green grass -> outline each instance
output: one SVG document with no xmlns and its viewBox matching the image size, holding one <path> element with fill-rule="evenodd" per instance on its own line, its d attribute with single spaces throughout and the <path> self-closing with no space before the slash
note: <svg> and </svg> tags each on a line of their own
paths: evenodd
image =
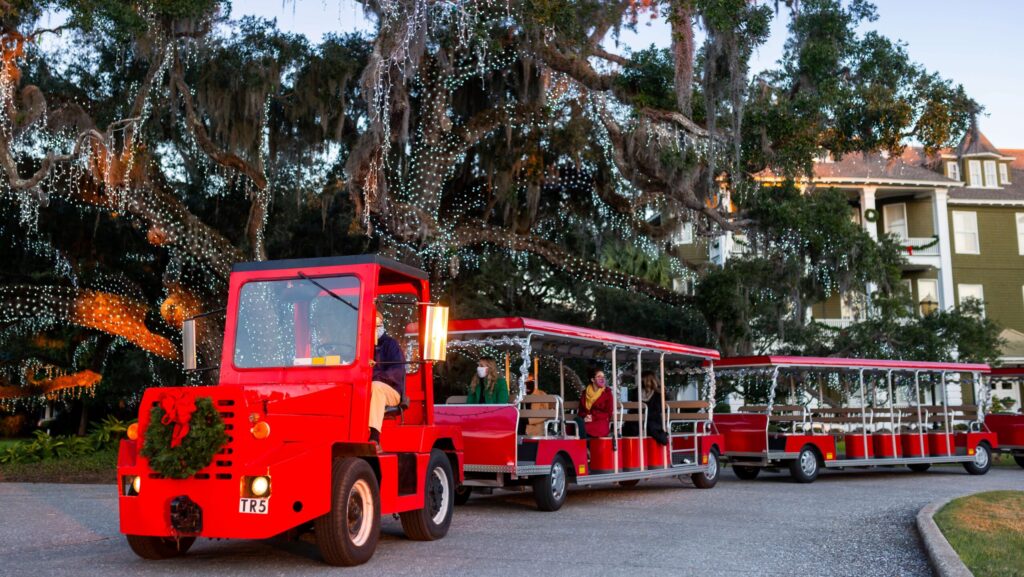
<svg viewBox="0 0 1024 577">
<path fill-rule="evenodd" d="M 0 439 L 0 451 L 4 450 L 8 446 L 16 444 L 27 439 Z"/>
<path fill-rule="evenodd" d="M 33 463 L 7 464 L 0 465 L 0 481 L 23 482 L 115 484 L 116 478 L 117 448 L 111 448 L 106 450 L 94 452 L 90 454 L 63 459 L 49 459 Z"/>
<path fill-rule="evenodd" d="M 952 500 L 935 515 L 934 519 L 950 543 L 976 577 L 1024 577 L 1024 491 L 990 491 Z"/>
</svg>

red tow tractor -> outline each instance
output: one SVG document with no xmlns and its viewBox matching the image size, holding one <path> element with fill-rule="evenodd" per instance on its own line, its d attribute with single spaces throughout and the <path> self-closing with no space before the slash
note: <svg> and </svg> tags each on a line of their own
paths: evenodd
<svg viewBox="0 0 1024 577">
<path fill-rule="evenodd" d="M 436 421 L 461 429 L 465 445 L 465 479 L 457 494 L 460 503 L 468 500 L 473 490 L 532 488 L 539 510 L 557 511 L 567 499 L 569 485 L 617 484 L 628 487 L 646 479 L 669 477 L 689 479 L 700 488 L 712 488 L 719 478 L 719 457 L 726 448 L 714 425 L 714 374 L 710 363 L 720 356 L 715 350 L 526 318 L 492 318 L 451 321 L 448 332 L 450 353 L 505 355 L 507 377 L 512 377 L 513 357 L 519 378 L 506 380 L 512 384 L 509 405 L 466 404 L 466 396 L 450 397 L 445 404 L 435 406 Z M 612 424 L 608 436 L 582 439 L 574 418 L 579 402 L 566 400 L 566 375 L 570 373 L 564 361 L 603 362 L 609 370 L 614 407 Z M 639 387 L 642 372 L 655 374 L 660 385 L 653 394 L 660 398 L 664 413 L 660 415 L 670 443 L 662 446 L 644 432 L 648 416 L 646 403 L 619 401 L 619 391 L 630 382 Z M 538 388 L 551 394 L 525 394 L 524 381 L 529 373 L 539 377 L 537 368 L 541 359 L 557 370 L 557 383 L 537 381 Z M 681 401 L 669 395 L 665 384 L 671 380 L 683 389 Z M 543 423 L 543 431 L 522 435 L 525 422 Z M 635 434 L 624 434 L 624 423 L 636 423 Z M 577 380 L 567 386 L 581 385 Z"/>
<path fill-rule="evenodd" d="M 796 482 L 811 483 L 818 477 L 820 469 L 903 465 L 919 473 L 935 464 L 961 463 L 970 474 L 985 474 L 991 466 L 991 457 L 1002 439 L 989 429 L 984 412 L 988 390 L 981 378 L 990 368 L 981 364 L 780 356 L 730 357 L 716 364 L 719 378 L 742 392 L 747 400 L 758 397 L 766 402 L 742 406 L 737 413 L 716 415 L 716 426 L 723 432 L 728 449 L 725 456 L 740 479 L 754 479 L 763 468 L 787 468 Z M 954 405 L 950 398 L 950 391 L 958 386 L 964 394 Z M 971 392 L 970 405 L 962 400 Z"/>
<path fill-rule="evenodd" d="M 430 304 L 426 273 L 379 256 L 358 256 L 235 264 L 231 275 L 218 385 L 209 387 L 149 388 L 143 395 L 138 424 L 121 444 L 118 462 L 120 526 L 134 552 L 150 560 L 183 554 L 197 537 L 262 539 L 312 526 L 324 561 L 334 565 L 357 565 L 370 559 L 378 542 L 381 515 L 398 514 L 408 538 L 433 541 L 446 535 L 452 518 L 455 488 L 462 480 L 462 435 L 457 427 L 435 421 L 431 361 L 443 359 L 447 309 Z M 380 450 L 368 440 L 368 418 L 375 339 L 375 315 L 380 310 L 396 336 L 411 321 L 427 327 L 420 339 L 408 344 L 405 392 L 401 406 L 388 409 L 381 433 Z M 171 435 L 171 446 L 151 448 L 150 455 L 171 456 L 169 468 L 177 478 L 160 473 L 146 455 L 145 442 L 148 435 Z M 196 471 L 180 469 L 204 438 L 215 438 L 225 436 Z M 186 368 L 195 368 L 195 319 L 184 326 Z M 161 422 L 149 422 L 153 414 L 161 416 Z"/>
</svg>

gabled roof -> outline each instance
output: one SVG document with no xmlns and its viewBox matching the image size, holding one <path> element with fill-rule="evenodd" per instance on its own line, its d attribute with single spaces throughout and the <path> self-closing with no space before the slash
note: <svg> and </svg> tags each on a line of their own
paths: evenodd
<svg viewBox="0 0 1024 577">
<path fill-rule="evenodd" d="M 995 147 L 988 138 L 975 127 L 972 127 L 972 130 L 968 130 L 961 142 L 956 148 L 955 153 L 957 156 L 986 155 L 1004 156 L 1002 152 Z"/>
<path fill-rule="evenodd" d="M 1024 170 L 1024 149 L 1004 149 L 1001 150 L 1005 155 L 1014 158 L 1010 163 L 1010 168 Z"/>
</svg>

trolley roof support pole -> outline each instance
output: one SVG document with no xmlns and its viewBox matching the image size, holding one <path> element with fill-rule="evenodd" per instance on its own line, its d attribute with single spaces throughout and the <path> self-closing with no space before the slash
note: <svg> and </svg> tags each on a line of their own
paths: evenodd
<svg viewBox="0 0 1024 577">
<path fill-rule="evenodd" d="M 859 370 L 859 379 L 861 402 L 862 430 L 861 432 L 863 448 L 863 454 L 866 458 L 868 454 L 867 428 L 866 413 L 866 399 L 864 377 L 864 370 L 863 368 Z"/>
<path fill-rule="evenodd" d="M 772 371 L 766 408 L 765 445 L 766 456 L 769 451 L 769 438 L 770 418 L 773 408 L 777 387 L 779 370 L 779 366 L 775 366 Z"/>
<path fill-rule="evenodd" d="M 890 368 L 887 372 L 888 400 L 890 419 L 890 427 L 892 454 L 894 457 L 898 457 L 897 448 L 897 427 L 895 417 L 896 410 L 895 401 L 893 394 L 893 372 Z"/>
<path fill-rule="evenodd" d="M 915 401 L 917 412 L 918 424 L 917 429 L 919 440 L 919 445 L 920 455 L 925 455 L 924 440 L 924 435 L 925 427 L 922 421 L 921 401 L 919 380 L 920 372 L 919 370 L 914 370 Z"/>
<path fill-rule="evenodd" d="M 563 439 L 567 434 L 565 426 L 565 411 L 564 407 L 565 399 L 565 384 L 564 377 L 563 358 L 559 356 L 559 376 L 560 396 L 562 400 L 563 409 L 558 416 L 560 422 L 561 428 L 560 428 Z M 579 433 L 577 430 L 577 437 Z"/>
<path fill-rule="evenodd" d="M 945 430 L 947 454 L 951 454 L 950 424 L 949 420 L 948 395 L 946 378 L 947 372 L 942 370 L 941 375 L 941 382 L 943 413 L 943 421 Z"/>
<path fill-rule="evenodd" d="M 619 413 L 618 400 L 618 386 L 617 346 L 611 349 L 612 375 L 612 399 L 613 403 L 612 422 L 612 445 L 613 451 L 614 473 L 619 473 L 618 448 Z"/>
<path fill-rule="evenodd" d="M 665 353 L 661 352 L 659 359 L 660 385 L 662 420 L 663 429 L 666 425 L 669 429 L 669 443 L 671 443 L 671 425 L 668 419 L 668 409 L 666 401 L 665 384 L 665 363 L 664 361 Z M 662 448 L 663 454 L 663 468 L 668 469 L 670 466 L 671 454 L 669 453 L 670 447 L 666 446 Z"/>
<path fill-rule="evenodd" d="M 644 438 L 646 426 L 646 418 L 648 417 L 645 404 L 643 401 L 642 386 L 642 350 L 638 348 L 637 352 L 636 371 L 635 379 L 637 387 L 637 396 L 639 421 L 638 425 L 639 435 L 639 444 L 640 470 L 645 470 Z"/>
</svg>

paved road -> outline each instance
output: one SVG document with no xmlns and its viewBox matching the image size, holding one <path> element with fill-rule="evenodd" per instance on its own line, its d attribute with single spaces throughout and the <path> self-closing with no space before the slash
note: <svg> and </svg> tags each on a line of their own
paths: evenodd
<svg viewBox="0 0 1024 577">
<path fill-rule="evenodd" d="M 674 480 L 644 483 L 634 489 L 604 488 L 574 491 L 560 513 L 536 512 L 529 493 L 474 497 L 467 506 L 458 508 L 449 536 L 430 544 L 404 540 L 399 523 L 387 518 L 379 550 L 368 565 L 341 570 L 320 564 L 314 545 L 303 542 L 263 541 L 198 541 L 187 558 L 151 563 L 135 558 L 117 531 L 116 495 L 109 486 L 0 484 L 0 576 L 99 575 L 213 575 L 253 577 L 267 575 L 451 575 L 512 577 L 522 575 L 697 575 L 704 576 L 791 575 L 931 575 L 912 520 L 920 507 L 937 498 L 990 489 L 1024 489 L 1024 470 L 994 469 L 984 477 L 971 477 L 958 467 L 942 467 L 921 475 L 902 471 L 826 473 L 813 485 L 795 485 L 784 475 L 767 475 L 753 482 L 737 481 L 728 469 L 716 489 L 704 491 Z"/>
</svg>

